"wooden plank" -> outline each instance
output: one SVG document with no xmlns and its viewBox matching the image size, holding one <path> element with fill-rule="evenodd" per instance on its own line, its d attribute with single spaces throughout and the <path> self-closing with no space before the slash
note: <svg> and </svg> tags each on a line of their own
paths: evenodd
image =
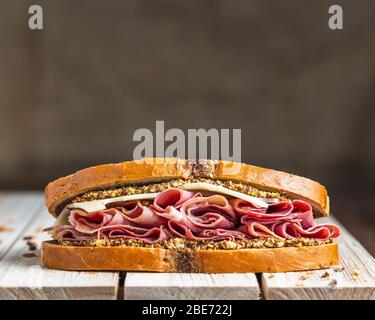
<svg viewBox="0 0 375 320">
<path fill-rule="evenodd" d="M 53 270 L 49 270 L 40 266 L 40 241 L 49 239 L 49 235 L 41 233 L 41 229 L 53 224 L 54 218 L 48 214 L 44 206 L 36 215 L 33 220 L 18 240 L 0 262 L 0 299 L 116 299 L 119 279 L 119 273 L 113 272 L 77 272 Z M 30 251 L 24 236 L 29 237 L 34 237 L 37 248 L 36 250 Z"/>
<path fill-rule="evenodd" d="M 306 272 L 274 273 L 275 274 L 266 273 L 262 274 L 262 287 L 265 298 L 282 300 L 293 299 L 375 299 L 375 260 L 359 242 L 341 225 L 334 218 L 322 219 L 322 221 L 338 224 L 343 232 L 339 243 L 340 267 L 336 268 Z"/>
<path fill-rule="evenodd" d="M 180 273 L 139 273 L 127 273 L 124 286 L 124 299 L 129 300 L 166 300 L 175 299 L 184 300 L 186 299 L 199 300 L 205 299 L 210 300 L 224 300 L 229 299 L 238 300 L 242 299 L 251 300 L 259 299 L 260 295 L 260 291 L 255 274 L 214 274 Z"/>
<path fill-rule="evenodd" d="M 20 235 L 20 234 L 43 204 L 42 198 L 38 192 L 19 192 L 15 193 L 1 193 L 0 198 L 0 260 L 5 254 Z"/>
</svg>

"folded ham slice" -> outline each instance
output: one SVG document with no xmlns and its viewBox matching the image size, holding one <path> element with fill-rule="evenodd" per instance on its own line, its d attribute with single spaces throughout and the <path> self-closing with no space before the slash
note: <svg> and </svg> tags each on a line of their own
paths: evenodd
<svg viewBox="0 0 375 320">
<path fill-rule="evenodd" d="M 82 233 L 76 230 L 74 226 L 70 225 L 58 225 L 53 228 L 55 234 L 54 238 L 57 240 L 61 241 L 66 240 L 92 240 L 97 238 L 97 234 L 88 234 Z"/>
<path fill-rule="evenodd" d="M 121 212 L 113 208 L 112 209 L 102 210 L 97 211 L 88 213 L 85 211 L 80 209 L 76 209 L 72 210 L 69 217 L 69 221 L 72 226 L 78 231 L 82 233 L 89 234 L 93 234 L 97 232 L 99 228 L 103 227 L 107 225 L 129 224 Z"/>
<path fill-rule="evenodd" d="M 203 230 L 202 232 L 195 234 L 188 227 L 183 224 L 180 224 L 169 220 L 168 224 L 168 228 L 172 236 L 192 240 L 203 240 L 216 241 L 229 240 L 233 241 L 237 239 L 244 239 L 248 238 L 247 235 L 237 230 L 215 229 L 212 230 L 210 229 Z"/>
<path fill-rule="evenodd" d="M 157 212 L 158 215 L 168 220 L 185 226 L 189 229 L 195 232 L 199 232 L 202 231 L 202 228 L 191 221 L 187 215 L 176 209 L 172 206 L 168 206 L 163 212 Z"/>
<path fill-rule="evenodd" d="M 183 238 L 193 240 L 198 240 L 198 238 L 193 233 L 191 229 L 184 224 L 173 221 L 168 221 L 168 229 L 173 237 Z"/>
<path fill-rule="evenodd" d="M 254 221 L 265 223 L 267 224 L 271 222 L 283 221 L 300 220 L 303 228 L 310 228 L 316 224 L 313 218 L 313 213 L 311 205 L 301 200 L 295 200 L 291 202 L 283 201 L 278 203 L 270 204 L 269 207 L 262 212 L 257 208 L 254 209 L 253 205 L 245 201 L 238 199 L 229 201 L 240 218 L 241 223 L 245 224 Z"/>
<path fill-rule="evenodd" d="M 146 228 L 137 227 L 128 225 L 112 225 L 106 226 L 101 228 L 98 233 L 98 238 L 102 238 L 113 239 L 120 238 L 131 239 L 142 240 L 147 243 L 153 243 L 158 241 L 165 240 L 170 238 L 170 234 L 164 226 L 154 227 L 150 229 Z"/>
<path fill-rule="evenodd" d="M 238 220 L 232 207 L 224 196 L 218 195 L 212 195 L 214 196 L 204 197 L 200 196 L 189 199 L 181 205 L 180 212 L 193 224 L 198 227 L 208 229 L 232 229 L 237 225 Z"/>
<path fill-rule="evenodd" d="M 151 207 L 144 206 L 139 202 L 118 202 L 116 203 L 111 203 L 107 205 L 107 208 L 115 208 L 120 211 L 125 219 L 133 223 L 138 226 L 145 227 L 157 227 L 165 223 L 166 219 L 157 214 Z"/>
<path fill-rule="evenodd" d="M 179 209 L 183 203 L 195 196 L 199 196 L 200 194 L 199 193 L 195 193 L 180 189 L 174 188 L 170 188 L 158 194 L 158 196 L 156 197 L 152 206 L 155 210 L 159 212 L 163 212 L 167 207 L 171 207 L 172 205 L 175 209 Z"/>
<path fill-rule="evenodd" d="M 231 201 L 235 211 L 241 216 L 240 220 L 243 225 L 238 229 L 253 237 L 261 237 L 269 236 L 279 238 L 286 238 L 288 239 L 302 237 L 321 239 L 337 238 L 340 234 L 340 230 L 336 226 L 328 224 L 321 225 L 317 225 L 313 218 L 313 213 L 311 205 L 301 200 L 295 200 L 291 202 L 284 201 L 270 205 L 263 213 L 257 208 L 254 209 L 253 205 L 242 200 L 236 199 Z"/>
<path fill-rule="evenodd" d="M 285 201 L 269 204 L 269 208 L 258 208 L 249 202 L 241 199 L 231 199 L 230 203 L 236 213 L 240 216 L 244 216 L 248 219 L 253 220 L 259 220 L 257 221 L 263 220 L 279 218 L 288 217 L 292 211 L 293 207 L 292 203 Z"/>
<path fill-rule="evenodd" d="M 274 224 L 270 227 L 272 231 L 280 237 L 289 239 L 292 238 L 304 237 L 309 238 L 319 239 L 323 240 L 331 238 L 336 238 L 340 236 L 340 229 L 334 225 L 328 224 L 316 225 L 311 227 L 307 229 L 304 229 L 300 222 L 282 222 Z"/>
<path fill-rule="evenodd" d="M 238 229 L 238 231 L 242 232 L 248 235 L 252 238 L 267 237 L 271 237 L 275 238 L 282 239 L 282 237 L 278 235 L 267 227 L 267 226 L 261 223 L 253 221 L 254 222 L 249 222 L 244 225 L 240 226 Z"/>
<path fill-rule="evenodd" d="M 208 197 L 204 197 L 199 193 L 194 193 L 178 189 L 167 189 L 159 194 L 155 199 L 152 208 L 154 208 L 158 215 L 162 217 L 180 224 L 182 224 L 195 232 L 199 232 L 206 228 L 213 229 L 219 228 L 226 229 L 233 229 L 237 220 L 237 218 L 231 206 L 226 198 L 220 195 L 215 195 Z"/>
</svg>

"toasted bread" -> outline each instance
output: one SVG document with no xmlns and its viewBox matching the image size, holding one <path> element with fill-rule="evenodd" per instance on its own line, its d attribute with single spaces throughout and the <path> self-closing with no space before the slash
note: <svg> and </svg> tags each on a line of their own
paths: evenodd
<svg viewBox="0 0 375 320">
<path fill-rule="evenodd" d="M 87 271 L 91 270 L 142 271 L 165 272 L 224 273 L 269 272 L 280 272 L 297 271 L 327 268 L 338 264 L 338 248 L 337 243 L 324 244 L 314 246 L 255 249 L 227 250 L 194 250 L 190 249 L 180 250 L 157 248 L 133 247 L 114 246 L 110 247 L 70 246 L 62 246 L 52 241 L 42 243 L 42 262 L 44 266 L 53 269 Z"/>
<path fill-rule="evenodd" d="M 86 168 L 75 173 L 58 179 L 48 184 L 45 189 L 45 196 L 47 208 L 54 216 L 58 216 L 64 206 L 77 196 L 89 191 L 102 189 L 131 184 L 144 184 L 175 179 L 204 178 L 223 180 L 229 180 L 250 185 L 260 190 L 282 193 L 293 199 L 297 198 L 304 200 L 312 205 L 315 218 L 329 216 L 329 199 L 325 187 L 310 179 L 279 171 L 245 164 L 239 164 L 227 161 L 219 161 L 207 160 L 191 161 L 175 158 L 153 158 L 126 162 L 114 164 L 107 164 Z"/>
</svg>

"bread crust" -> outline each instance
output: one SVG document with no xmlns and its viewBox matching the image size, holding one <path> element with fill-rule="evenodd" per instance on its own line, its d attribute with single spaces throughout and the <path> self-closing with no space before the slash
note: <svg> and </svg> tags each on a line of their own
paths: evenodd
<svg viewBox="0 0 375 320">
<path fill-rule="evenodd" d="M 136 161 L 100 165 L 87 168 L 70 175 L 58 179 L 48 184 L 45 189 L 45 200 L 49 212 L 56 216 L 60 213 L 62 206 L 78 195 L 92 190 L 103 189 L 120 185 L 138 183 L 148 183 L 165 180 L 195 178 L 206 178 L 224 180 L 230 180 L 251 185 L 261 190 L 283 193 L 290 197 L 304 200 L 311 204 L 316 218 L 328 216 L 329 212 L 329 201 L 326 188 L 314 180 L 283 172 L 245 164 L 226 161 L 203 160 L 191 161 L 175 158 L 150 158 Z"/>
<path fill-rule="evenodd" d="M 311 270 L 332 267 L 339 263 L 337 243 L 333 243 L 314 246 L 296 247 L 290 247 L 267 249 L 216 250 L 178 250 L 155 248 L 125 247 L 96 247 L 74 246 L 62 246 L 53 241 L 44 241 L 42 245 L 42 265 L 51 269 L 85 271 L 93 270 L 112 271 L 137 271 L 221 273 L 271 272 L 281 272 Z"/>
</svg>

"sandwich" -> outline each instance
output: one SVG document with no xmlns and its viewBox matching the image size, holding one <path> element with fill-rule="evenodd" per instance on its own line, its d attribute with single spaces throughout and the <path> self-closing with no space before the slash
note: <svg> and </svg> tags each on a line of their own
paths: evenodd
<svg viewBox="0 0 375 320">
<path fill-rule="evenodd" d="M 154 158 L 90 167 L 48 183 L 44 191 L 47 209 L 56 219 L 55 225 L 45 229 L 51 234 L 53 240 L 42 242 L 42 264 L 47 268 L 65 270 L 98 270 L 219 273 L 270 272 L 284 272 L 327 268 L 338 264 L 338 248 L 337 241 L 341 230 L 333 224 L 318 224 L 314 219 L 329 216 L 329 199 L 325 187 L 312 180 L 283 172 L 245 164 L 212 160 L 186 160 L 175 158 Z M 235 164 L 237 170 L 231 170 Z"/>
</svg>

